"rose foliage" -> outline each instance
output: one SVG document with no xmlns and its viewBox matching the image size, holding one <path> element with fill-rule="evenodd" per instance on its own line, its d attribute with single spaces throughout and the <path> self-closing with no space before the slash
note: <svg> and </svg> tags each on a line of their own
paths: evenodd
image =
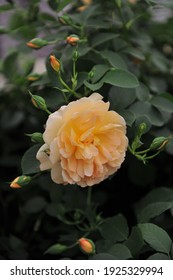
<svg viewBox="0 0 173 280">
<path fill-rule="evenodd" d="M 0 12 L 4 18 L 0 27 L 0 33 L 3 51 L 0 66 L 0 78 L 2 82 L 0 88 L 0 108 L 1 112 L 0 129 L 0 141 L 2 152 L 0 159 L 1 171 L 0 206 L 1 217 L 0 230 L 0 259 L 7 259 L 141 259 L 173 259 L 173 182 L 172 178 L 173 132 L 173 58 L 173 1 L 137 0 L 89 0 L 55 0 L 5 1 L 0 6 Z"/>
</svg>

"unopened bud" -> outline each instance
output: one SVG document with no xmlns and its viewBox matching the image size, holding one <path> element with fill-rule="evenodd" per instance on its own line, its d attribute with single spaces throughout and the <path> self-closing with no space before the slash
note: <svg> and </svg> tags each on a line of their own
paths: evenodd
<svg viewBox="0 0 173 280">
<path fill-rule="evenodd" d="M 29 176 L 21 175 L 23 176 L 20 176 L 16 178 L 11 182 L 10 187 L 13 188 L 20 188 L 26 185 L 31 182 L 32 178 Z"/>
<path fill-rule="evenodd" d="M 146 131 L 147 127 L 146 123 L 141 123 L 139 126 L 139 133 L 142 133 Z"/>
<path fill-rule="evenodd" d="M 79 54 L 77 50 L 76 49 L 73 53 L 73 61 L 77 61 L 79 57 Z"/>
<path fill-rule="evenodd" d="M 37 74 L 31 74 L 27 76 L 27 80 L 31 82 L 33 82 L 39 80 L 41 77 L 41 75 Z"/>
<path fill-rule="evenodd" d="M 65 24 L 70 25 L 72 22 L 71 18 L 67 15 L 64 15 L 60 17 L 59 16 L 59 20 L 62 24 L 67 25 Z"/>
<path fill-rule="evenodd" d="M 158 137 L 154 139 L 150 146 L 150 149 L 153 150 L 160 150 L 164 149 L 167 144 L 168 144 L 169 140 L 167 137 Z"/>
<path fill-rule="evenodd" d="M 53 55 L 50 55 L 50 63 L 53 69 L 57 72 L 59 72 L 61 67 L 60 61 Z"/>
<path fill-rule="evenodd" d="M 88 78 L 91 79 L 94 77 L 95 72 L 92 70 L 88 73 Z"/>
<path fill-rule="evenodd" d="M 140 123 L 137 129 L 136 135 L 137 135 L 139 139 L 140 139 L 142 135 L 146 133 L 147 129 L 147 124 L 143 122 L 144 123 Z"/>
<path fill-rule="evenodd" d="M 68 41 L 66 42 L 72 46 L 76 46 L 79 40 L 80 40 L 78 36 L 74 34 L 70 34 L 72 35 L 68 36 L 66 40 Z"/>
<path fill-rule="evenodd" d="M 96 253 L 95 252 L 95 245 L 92 240 L 85 238 L 81 238 L 78 240 L 79 246 L 80 248 L 83 253 L 88 255 Z"/>
<path fill-rule="evenodd" d="M 25 134 L 30 137 L 31 137 L 31 141 L 35 143 L 44 143 L 43 137 L 42 133 L 38 132 L 36 132 L 32 134 Z"/>
<path fill-rule="evenodd" d="M 31 100 L 34 106 L 39 109 L 46 111 L 47 111 L 47 106 L 45 101 L 44 98 L 43 98 L 40 96 L 36 95 L 32 95 L 32 94 L 30 91 L 29 93 L 31 96 Z"/>
<path fill-rule="evenodd" d="M 25 44 L 27 45 L 27 46 L 34 49 L 39 49 L 47 45 L 49 43 L 47 41 L 39 38 L 35 38 Z"/>
</svg>

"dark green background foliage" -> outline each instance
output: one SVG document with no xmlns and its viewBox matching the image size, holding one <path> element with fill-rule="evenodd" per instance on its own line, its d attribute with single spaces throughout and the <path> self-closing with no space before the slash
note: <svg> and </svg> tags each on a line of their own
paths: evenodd
<svg viewBox="0 0 173 280">
<path fill-rule="evenodd" d="M 77 62 L 78 82 L 76 89 L 82 96 L 96 91 L 103 95 L 105 100 L 110 101 L 110 107 L 124 117 L 128 127 L 127 132 L 130 144 L 133 141 L 138 125 L 144 121 L 147 125 L 147 130 L 141 138 L 145 150 L 156 136 L 171 136 L 173 132 L 173 35 L 173 1 L 137 1 L 136 5 L 124 0 L 94 1 L 84 12 L 78 12 L 78 7 L 82 5 L 81 1 L 53 0 L 45 1 L 33 0 L 24 1 L 25 5 L 20 5 L 18 1 L 5 1 L 0 7 L 0 13 L 8 17 L 8 23 L 0 28 L 2 43 L 9 38 L 13 40 L 1 59 L 0 68 L 1 75 L 5 81 L 1 87 L 0 98 L 0 143 L 1 147 L 0 168 L 0 259 L 7 259 L 110 259 L 173 259 L 172 241 L 173 237 L 173 166 L 172 162 L 173 148 L 173 140 L 170 140 L 165 150 L 145 165 L 128 152 L 126 159 L 121 168 L 114 176 L 97 185 L 92 187 L 92 202 L 89 206 L 87 202 L 88 189 L 72 185 L 65 186 L 57 185 L 52 182 L 48 173 L 43 174 L 21 189 L 11 189 L 7 183 L 22 173 L 32 175 L 38 171 L 38 163 L 35 159 L 37 148 L 25 134 L 37 131 L 43 132 L 47 117 L 46 113 L 38 110 L 32 106 L 28 90 L 44 98 L 50 111 L 58 110 L 65 103 L 56 74 L 49 65 L 48 57 L 54 53 L 63 66 L 62 76 L 70 86 L 72 69 L 72 57 L 75 47 L 68 45 L 65 38 L 71 34 L 77 34 L 81 40 L 78 46 L 79 58 Z M 75 242 L 86 234 L 96 245 L 96 255 L 88 257 L 81 252 Z M 46 68 L 44 73 L 39 73 L 39 80 L 32 82 L 28 81 L 28 75 L 36 74 L 33 69 L 38 57 L 44 57 Z M 38 50 L 29 49 L 25 44 L 36 36 L 48 41 L 48 46 Z M 160 2 L 159 9 L 164 15 L 164 20 L 158 22 L 155 18 L 158 14 L 158 2 Z M 59 18 L 63 16 L 67 21 L 62 23 Z M 42 10 L 43 1 L 47 8 Z M 74 100 L 71 96 L 68 101 Z M 65 12 L 64 7 L 69 7 Z"/>
</svg>

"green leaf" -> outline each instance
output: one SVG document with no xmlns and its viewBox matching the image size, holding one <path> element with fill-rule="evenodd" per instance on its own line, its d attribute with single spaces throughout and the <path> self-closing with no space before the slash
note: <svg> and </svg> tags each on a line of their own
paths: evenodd
<svg viewBox="0 0 173 280">
<path fill-rule="evenodd" d="M 114 256 L 119 260 L 124 260 L 128 259 L 133 257 L 132 256 L 130 251 L 128 247 L 123 244 L 117 244 L 113 245 L 109 250 L 108 253 L 109 253 Z"/>
<path fill-rule="evenodd" d="M 91 69 L 90 73 L 91 72 L 93 73 L 93 77 L 91 78 L 92 82 L 92 83 L 96 83 L 99 79 L 101 79 L 106 72 L 111 68 L 109 67 L 108 66 L 103 64 L 98 64 L 100 65 L 96 65 Z"/>
<path fill-rule="evenodd" d="M 137 116 L 135 117 L 144 117 L 144 116 L 148 118 L 151 124 L 157 126 L 162 126 L 164 123 L 164 119 L 161 113 L 148 102 L 146 101 L 139 101 L 137 102 L 136 102 L 130 106 L 130 110 Z"/>
<path fill-rule="evenodd" d="M 37 145 L 35 145 L 25 152 L 25 153 L 22 159 L 21 164 L 23 174 L 27 175 L 35 173 L 38 173 L 40 170 L 39 166 L 40 164 L 38 160 L 36 159 L 36 155 L 41 145 L 39 144 Z"/>
<path fill-rule="evenodd" d="M 170 188 L 164 187 L 161 187 L 154 189 L 151 191 L 138 202 L 135 207 L 136 209 L 136 211 L 138 211 L 137 209 L 141 209 L 145 207 L 150 204 L 157 202 L 172 202 L 173 200 L 173 190 Z"/>
<path fill-rule="evenodd" d="M 156 175 L 156 169 L 155 165 L 152 165 L 151 163 L 147 165 L 144 165 L 143 162 L 139 161 L 135 161 L 137 160 L 135 158 L 134 161 L 130 164 L 129 169 L 129 177 L 132 182 L 139 187 L 140 186 L 145 187 L 149 185 L 154 184 Z M 141 179 L 142 177 L 142 181 Z"/>
<path fill-rule="evenodd" d="M 127 88 L 133 88 L 138 86 L 139 84 L 138 80 L 137 79 L 134 75 L 129 72 L 123 70 L 117 69 L 107 72 L 106 74 L 102 80 L 104 82 L 118 87 Z"/>
<path fill-rule="evenodd" d="M 150 103 L 157 108 L 167 112 L 173 113 L 173 102 L 172 102 L 167 99 L 163 97 L 158 96 L 154 96 L 151 100 Z"/>
<path fill-rule="evenodd" d="M 161 253 L 156 253 L 152 255 L 146 260 L 170 260 L 170 257 L 165 254 Z"/>
<path fill-rule="evenodd" d="M 47 88 L 47 89 L 49 92 L 49 93 L 48 95 L 46 90 L 43 90 L 43 92 L 41 92 L 41 95 L 45 100 L 47 107 L 52 108 L 56 109 L 55 110 L 64 104 L 64 99 L 61 91 L 55 88 L 56 89 L 51 88 Z"/>
<path fill-rule="evenodd" d="M 138 226 L 141 231 L 143 237 L 146 243 L 147 243 L 155 250 L 159 252 L 165 253 L 169 254 L 170 250 L 171 250 L 172 242 L 167 232 L 158 226 L 154 224 L 150 223 L 147 223 L 143 224 L 138 224 Z"/>
<path fill-rule="evenodd" d="M 130 105 L 135 101 L 136 97 L 135 89 L 119 88 L 115 87 L 111 87 L 110 91 L 109 92 L 109 96 L 108 96 L 111 106 L 114 110 L 127 108 Z"/>
<path fill-rule="evenodd" d="M 80 57 L 83 56 L 85 56 L 91 49 L 89 46 L 85 45 L 79 45 L 78 48 L 78 52 Z"/>
<path fill-rule="evenodd" d="M 87 9 L 86 9 L 82 12 L 81 12 L 80 16 L 81 14 L 81 18 L 84 24 L 85 23 L 88 21 L 89 23 L 88 19 L 90 19 L 90 18 L 98 16 L 100 14 L 99 7 L 100 7 L 98 3 L 97 5 L 89 5 Z"/>
<path fill-rule="evenodd" d="M 48 4 L 50 8 L 54 11 L 56 11 L 58 8 L 60 1 L 58 0 L 48 0 Z"/>
<path fill-rule="evenodd" d="M 0 25 L 0 34 L 4 34 L 9 32 L 8 31 L 4 26 Z"/>
<path fill-rule="evenodd" d="M 101 239 L 97 241 L 96 240 L 95 246 L 96 244 L 96 251 L 97 253 L 101 253 L 108 252 L 109 248 L 113 245 L 111 241 L 109 240 L 105 240 Z"/>
<path fill-rule="evenodd" d="M 105 51 L 99 53 L 109 62 L 109 64 L 117 69 L 127 70 L 127 66 L 123 59 L 122 60 L 121 56 L 114 52 L 109 50 L 105 50 Z"/>
<path fill-rule="evenodd" d="M 50 247 L 46 250 L 44 254 L 49 254 L 56 255 L 60 254 L 64 252 L 68 249 L 68 246 L 58 243 L 56 244 L 55 244 Z"/>
<path fill-rule="evenodd" d="M 129 47 L 125 49 L 124 52 L 125 53 L 129 54 L 134 57 L 142 61 L 146 60 L 145 59 L 145 57 L 142 51 L 138 49 L 134 48 L 129 48 Z"/>
<path fill-rule="evenodd" d="M 111 40 L 116 38 L 119 37 L 119 34 L 111 33 L 99 33 L 98 35 L 94 36 L 94 37 L 91 44 L 94 48 L 95 47 L 104 43 Z"/>
<path fill-rule="evenodd" d="M 96 28 L 107 29 L 109 28 L 109 22 L 103 19 L 104 18 L 100 19 L 95 18 L 93 19 L 94 18 L 90 19 L 87 23 L 87 27 L 91 27 L 95 29 L 96 25 L 98 27 Z"/>
<path fill-rule="evenodd" d="M 124 244 L 129 248 L 133 256 L 134 256 L 138 253 L 139 253 L 144 244 L 144 243 L 140 229 L 136 226 L 135 226 L 131 228 L 133 229 L 132 230 L 130 235 L 128 239 Z"/>
<path fill-rule="evenodd" d="M 125 119 L 126 123 L 128 126 L 132 126 L 132 125 L 135 121 L 136 119 L 135 114 L 131 111 L 127 109 L 128 110 L 118 110 L 118 113 Z"/>
<path fill-rule="evenodd" d="M 137 218 L 138 222 L 142 223 L 147 222 L 152 218 L 153 218 L 160 215 L 161 214 L 172 207 L 173 203 L 169 202 L 154 202 L 156 203 L 152 203 L 141 209 L 141 211 L 140 212 L 138 208 L 137 211 Z"/>
<path fill-rule="evenodd" d="M 37 213 L 43 210 L 47 206 L 47 202 L 46 201 L 43 197 L 39 196 L 35 196 L 37 197 L 32 198 L 26 202 L 25 206 L 24 206 L 23 210 L 29 213 Z"/>
<path fill-rule="evenodd" d="M 172 0 L 159 0 L 159 5 L 162 5 L 169 8 L 173 8 L 173 5 Z M 158 6 L 158 0 L 149 0 L 150 3 L 157 4 Z"/>
<path fill-rule="evenodd" d="M 114 256 L 110 254 L 106 253 L 102 253 L 98 254 L 93 255 L 95 256 L 90 257 L 90 260 L 116 260 L 118 259 Z"/>
<path fill-rule="evenodd" d="M 95 91 L 99 89 L 103 86 L 103 82 L 101 81 L 95 84 L 92 84 L 86 81 L 84 81 L 84 84 L 85 86 L 93 91 Z"/>
<path fill-rule="evenodd" d="M 140 83 L 139 87 L 138 87 L 135 89 L 136 91 L 137 98 L 141 101 L 145 101 L 149 100 L 150 95 L 149 90 L 144 84 Z"/>
<path fill-rule="evenodd" d="M 115 216 L 107 219 L 100 227 L 100 232 L 104 239 L 113 241 L 114 242 L 127 240 L 127 239 L 129 232 L 128 226 L 126 220 L 122 214 L 119 214 Z"/>
<path fill-rule="evenodd" d="M 0 12 L 3 12 L 11 10 L 11 9 L 15 7 L 11 4 L 3 4 L 5 5 L 0 5 Z"/>
<path fill-rule="evenodd" d="M 166 72 L 168 68 L 167 63 L 167 61 L 164 56 L 159 53 L 155 51 L 152 52 L 151 60 L 154 66 L 154 67 L 159 68 L 157 69 L 164 73 Z"/>
<path fill-rule="evenodd" d="M 45 12 L 39 14 L 39 19 L 43 21 L 44 22 L 45 20 L 45 22 L 49 21 L 54 22 L 56 21 L 56 18 L 50 14 Z"/>
<path fill-rule="evenodd" d="M 13 52 L 11 53 L 4 59 L 3 66 L 3 72 L 7 78 L 11 81 L 15 81 L 15 80 L 18 76 L 18 54 L 17 52 Z"/>
<path fill-rule="evenodd" d="M 88 77 L 88 73 L 86 72 L 79 72 L 78 75 L 76 90 L 80 88 L 84 83 L 84 82 Z"/>
</svg>

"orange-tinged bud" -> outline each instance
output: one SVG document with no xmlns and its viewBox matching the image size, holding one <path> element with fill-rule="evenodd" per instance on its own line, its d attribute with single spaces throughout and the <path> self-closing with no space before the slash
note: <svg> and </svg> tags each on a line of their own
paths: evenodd
<svg viewBox="0 0 173 280">
<path fill-rule="evenodd" d="M 10 187 L 13 188 L 21 188 L 21 187 L 18 183 L 19 177 L 16 178 L 11 182 Z"/>
<path fill-rule="evenodd" d="M 35 38 L 25 44 L 27 45 L 27 46 L 34 49 L 39 49 L 47 45 L 49 43 L 47 41 L 39 38 Z"/>
<path fill-rule="evenodd" d="M 16 178 L 11 182 L 10 187 L 13 188 L 20 188 L 26 185 L 31 182 L 31 179 L 33 179 L 29 176 L 21 175 L 23 176 L 20 176 Z"/>
<path fill-rule="evenodd" d="M 67 43 L 73 46 L 76 46 L 79 40 L 80 40 L 78 36 L 74 34 L 70 34 L 72 35 L 68 36 L 66 40 L 67 40 Z"/>
<path fill-rule="evenodd" d="M 37 74 L 30 74 L 32 75 L 28 75 L 27 78 L 28 81 L 33 82 L 39 80 L 41 77 L 41 75 Z"/>
<path fill-rule="evenodd" d="M 26 45 L 31 48 L 36 49 L 40 49 L 41 47 L 31 42 L 27 42 Z"/>
<path fill-rule="evenodd" d="M 92 4 L 92 0 L 81 0 L 81 2 L 85 5 L 80 6 L 77 10 L 77 11 L 82 12 L 88 8 L 90 4 L 91 5 Z"/>
<path fill-rule="evenodd" d="M 53 55 L 50 55 L 50 63 L 53 69 L 57 72 L 59 72 L 61 67 L 60 61 Z"/>
<path fill-rule="evenodd" d="M 78 240 L 79 246 L 80 248 L 83 253 L 88 255 L 90 254 L 94 254 L 95 252 L 95 246 L 92 240 L 85 238 L 81 238 Z"/>
</svg>

